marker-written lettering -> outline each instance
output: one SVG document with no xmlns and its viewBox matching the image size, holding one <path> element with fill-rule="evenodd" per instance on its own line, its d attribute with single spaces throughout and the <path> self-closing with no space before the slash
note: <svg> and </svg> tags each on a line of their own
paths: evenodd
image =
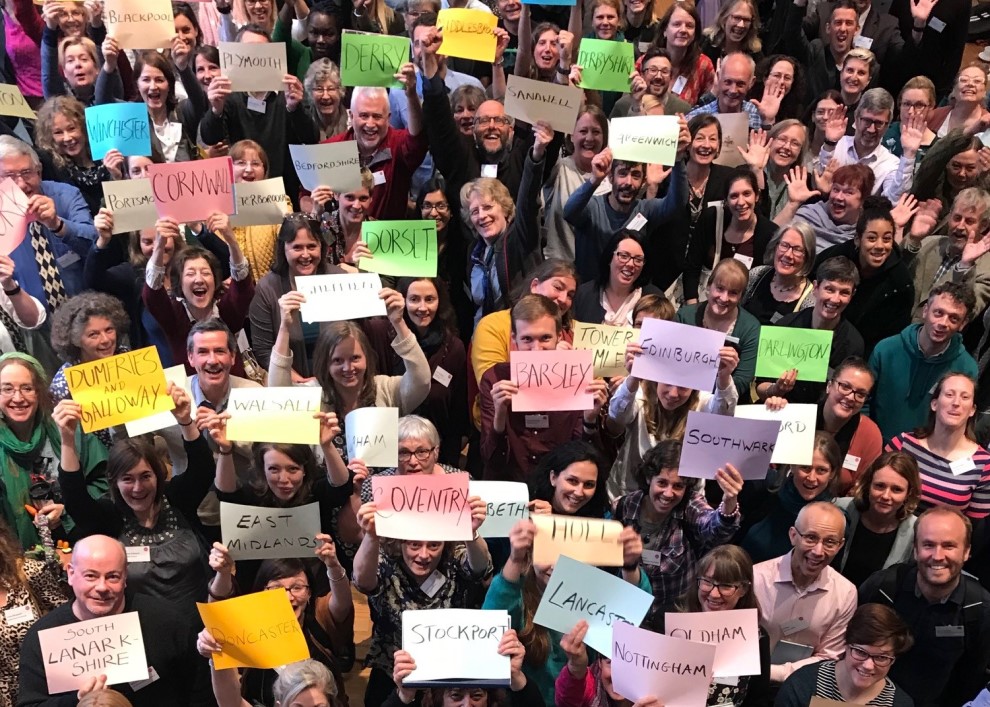
<svg viewBox="0 0 990 707">
<path fill-rule="evenodd" d="M 643 668 L 657 672 L 688 676 L 697 675 L 707 676 L 707 666 L 702 664 L 683 663 L 666 660 L 658 660 L 627 647 L 623 642 L 614 641 L 613 660 L 617 657 L 624 662 Z"/>
</svg>

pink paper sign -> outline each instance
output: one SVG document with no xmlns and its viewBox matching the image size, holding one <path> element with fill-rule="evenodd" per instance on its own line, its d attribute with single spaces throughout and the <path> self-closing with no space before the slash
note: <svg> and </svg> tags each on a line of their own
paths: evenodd
<svg viewBox="0 0 990 707">
<path fill-rule="evenodd" d="M 588 350 L 554 350 L 550 351 L 510 351 L 511 380 L 519 386 L 519 392 L 512 397 L 512 412 L 580 411 L 589 410 L 594 407 L 594 396 L 586 391 L 594 372 L 593 352 Z"/>
<path fill-rule="evenodd" d="M 715 645 L 716 651 L 713 673 L 715 677 L 733 677 L 760 674 L 761 670 L 759 649 L 758 614 L 756 608 L 710 612 L 668 612 L 665 616 L 665 631 L 668 636 Z"/>
<path fill-rule="evenodd" d="M 419 474 L 399 476 L 372 476 L 372 496 L 377 507 L 375 519 L 376 531 L 380 537 L 408 540 L 433 541 L 468 541 L 473 535 L 471 512 L 468 502 L 469 492 L 469 475 L 465 473 L 444 474 L 439 473 L 428 475 Z"/>
<path fill-rule="evenodd" d="M 151 165 L 148 170 L 157 211 L 160 218 L 172 218 L 182 223 L 206 220 L 213 213 L 233 214 L 236 210 L 233 186 L 232 160 L 228 157 L 210 159 Z"/>
<path fill-rule="evenodd" d="M 6 178 L 0 181 L 0 255 L 10 255 L 21 243 L 25 237 L 30 219 L 27 214 L 28 198 L 12 179 Z"/>
<path fill-rule="evenodd" d="M 634 701 L 652 695 L 665 707 L 702 707 L 706 705 L 709 685 L 711 681 L 716 650 L 715 646 L 662 635 L 620 622 L 613 625 L 612 656 L 612 676 L 614 690 L 628 700 Z"/>
<path fill-rule="evenodd" d="M 726 334 L 696 326 L 670 321 L 648 318 L 642 324 L 640 342 L 644 353 L 634 358 L 632 375 L 647 380 L 702 391 L 711 391 L 714 386 L 719 363 L 719 350 L 724 344 Z"/>
</svg>

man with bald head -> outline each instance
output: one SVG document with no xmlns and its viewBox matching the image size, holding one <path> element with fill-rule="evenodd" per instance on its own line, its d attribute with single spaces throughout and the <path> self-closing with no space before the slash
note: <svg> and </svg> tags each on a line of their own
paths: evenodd
<svg viewBox="0 0 990 707">
<path fill-rule="evenodd" d="M 846 517 L 836 506 L 827 502 L 814 502 L 803 507 L 789 531 L 792 550 L 781 557 L 754 566 L 754 590 L 769 635 L 771 648 L 771 682 L 781 683 L 798 668 L 820 660 L 841 658 L 845 649 L 845 629 L 857 606 L 856 587 L 829 565 L 844 543 Z"/>
<path fill-rule="evenodd" d="M 722 59 L 714 88 L 716 98 L 693 109 L 688 115 L 688 119 L 705 114 L 732 114 L 744 112 L 748 115 L 750 129 L 755 130 L 762 129 L 769 130 L 775 122 L 780 103 L 779 90 L 773 87 L 759 104 L 754 104 L 745 98 L 755 82 L 755 62 L 750 56 L 741 52 L 733 52 Z"/>
<path fill-rule="evenodd" d="M 68 579 L 75 598 L 73 602 L 64 604 L 38 620 L 30 629 L 22 645 L 20 657 L 20 688 L 17 707 L 76 705 L 76 691 L 49 695 L 45 673 L 46 657 L 42 655 L 38 635 L 39 631 L 89 620 L 106 618 L 129 612 L 138 612 L 150 675 L 158 678 L 147 684 L 121 684 L 112 686 L 127 697 L 135 707 L 173 707 L 179 705 L 207 705 L 212 698 L 206 673 L 195 649 L 196 629 L 190 621 L 159 602 L 126 592 L 127 562 L 125 548 L 118 540 L 103 535 L 92 535 L 75 544 L 68 570 Z"/>
</svg>

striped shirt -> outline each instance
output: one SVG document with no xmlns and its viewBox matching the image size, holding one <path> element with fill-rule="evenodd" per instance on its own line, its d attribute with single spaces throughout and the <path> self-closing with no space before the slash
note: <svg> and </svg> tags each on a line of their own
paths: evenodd
<svg viewBox="0 0 990 707">
<path fill-rule="evenodd" d="M 973 519 L 980 519 L 990 515 L 990 453 L 980 445 L 971 457 L 972 466 L 960 460 L 953 463 L 957 466 L 970 468 L 953 473 L 950 461 L 930 451 L 909 433 L 903 433 L 894 437 L 886 447 L 886 451 L 904 451 L 915 458 L 919 467 L 921 479 L 921 501 L 918 512 L 934 506 L 947 506 L 957 508 Z"/>
<path fill-rule="evenodd" d="M 838 687 L 835 671 L 836 661 L 823 661 L 818 666 L 818 672 L 815 691 L 815 697 L 842 702 L 846 701 Z M 884 677 L 884 686 L 879 695 L 866 703 L 872 707 L 893 707 L 896 688 L 889 678 Z"/>
</svg>

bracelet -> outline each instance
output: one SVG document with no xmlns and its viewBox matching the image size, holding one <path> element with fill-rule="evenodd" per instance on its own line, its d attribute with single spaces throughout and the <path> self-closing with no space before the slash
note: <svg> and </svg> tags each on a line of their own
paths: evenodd
<svg viewBox="0 0 990 707">
<path fill-rule="evenodd" d="M 569 75 L 570 71 L 569 67 L 566 69 L 562 67 L 558 64 L 556 68 L 556 73 L 565 76 Z"/>
<path fill-rule="evenodd" d="M 738 518 L 740 515 L 740 511 L 738 503 L 732 513 L 726 513 L 724 505 L 724 498 L 720 503 L 717 509 L 718 512 L 722 517 L 732 519 Z"/>
<path fill-rule="evenodd" d="M 328 578 L 331 583 L 341 581 L 347 578 L 346 570 L 341 567 L 341 573 L 339 577 L 332 577 L 328 568 L 327 573 Z"/>
<path fill-rule="evenodd" d="M 18 295 L 22 290 L 22 289 L 18 282 L 13 290 L 4 290 L 4 292 L 8 297 L 12 297 Z"/>
<path fill-rule="evenodd" d="M 826 139 L 822 141 L 824 145 L 829 147 L 833 147 L 833 148 L 837 145 L 837 141 L 830 141 Z"/>
<path fill-rule="evenodd" d="M 234 596 L 236 592 L 236 588 L 232 586 L 231 591 L 228 595 L 224 596 L 218 595 L 213 592 L 212 587 L 212 581 L 208 581 L 208 593 L 211 598 L 218 601 L 222 601 L 230 598 Z"/>
<path fill-rule="evenodd" d="M 227 451 L 223 451 L 222 449 L 218 449 L 218 452 L 220 456 L 231 456 L 233 453 L 233 447 Z"/>
<path fill-rule="evenodd" d="M 177 420 L 178 424 L 182 427 L 188 427 L 194 425 L 194 422 L 191 418 L 188 422 L 184 423 L 180 421 Z"/>
<path fill-rule="evenodd" d="M 925 29 L 925 24 L 920 27 L 919 27 L 915 25 L 913 27 L 913 31 L 916 32 L 923 32 Z"/>
</svg>

